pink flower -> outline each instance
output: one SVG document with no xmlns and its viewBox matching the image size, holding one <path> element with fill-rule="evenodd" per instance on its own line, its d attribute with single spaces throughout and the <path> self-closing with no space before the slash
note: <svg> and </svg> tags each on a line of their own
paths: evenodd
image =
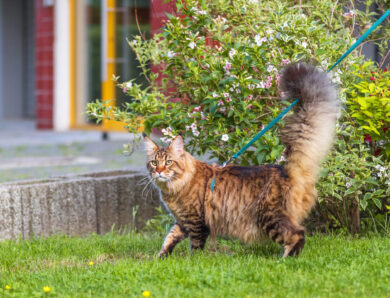
<svg viewBox="0 0 390 298">
<path fill-rule="evenodd" d="M 127 93 L 127 88 L 125 86 L 123 89 L 123 93 Z"/>
<path fill-rule="evenodd" d="M 226 112 L 226 108 L 224 107 L 223 107 L 219 109 L 219 112 L 223 114 L 227 113 Z"/>
<path fill-rule="evenodd" d="M 226 62 L 224 68 L 227 73 L 231 68 L 232 66 L 232 64 L 227 61 Z"/>
<path fill-rule="evenodd" d="M 255 87 L 260 89 L 265 88 L 265 85 L 263 81 L 259 82 L 261 83 L 256 84 L 256 86 Z"/>
<path fill-rule="evenodd" d="M 194 49 L 196 46 L 195 41 L 194 43 L 193 41 L 189 43 L 188 46 L 189 48 Z"/>
<path fill-rule="evenodd" d="M 250 95 L 245 99 L 248 100 L 252 100 L 253 96 L 254 95 Z"/>
<path fill-rule="evenodd" d="M 352 19 L 355 15 L 356 17 L 356 12 L 354 10 L 350 10 L 349 12 L 343 14 L 344 18 L 348 19 Z"/>
<path fill-rule="evenodd" d="M 233 111 L 234 111 L 234 108 L 231 106 L 228 108 Z"/>
<path fill-rule="evenodd" d="M 277 85 L 279 86 L 280 82 L 280 77 L 282 77 L 278 74 L 276 74 L 275 79 Z"/>
<path fill-rule="evenodd" d="M 277 70 L 276 67 L 272 66 L 274 65 L 270 65 L 267 67 L 267 71 L 269 72 L 273 72 Z"/>
<path fill-rule="evenodd" d="M 218 106 L 223 106 L 224 104 L 225 103 L 221 100 L 218 101 Z"/>
<path fill-rule="evenodd" d="M 167 54 L 167 56 L 168 58 L 172 58 L 177 54 L 172 51 L 168 51 Z"/>
<path fill-rule="evenodd" d="M 365 135 L 365 140 L 367 143 L 371 143 L 372 141 L 372 137 L 369 135 Z"/>
<path fill-rule="evenodd" d="M 223 94 L 225 98 L 228 98 L 229 97 L 229 93 L 225 93 Z"/>
<path fill-rule="evenodd" d="M 199 112 L 202 110 L 201 106 L 198 106 L 194 108 L 194 111 Z"/>
<path fill-rule="evenodd" d="M 232 102 L 232 100 L 229 96 L 226 100 L 226 102 Z"/>
<path fill-rule="evenodd" d="M 290 61 L 287 57 L 287 59 L 282 59 L 282 65 L 286 65 L 290 63 Z"/>
<path fill-rule="evenodd" d="M 170 127 L 168 127 L 165 129 L 160 130 L 162 131 L 163 135 L 173 137 L 172 130 Z"/>
<path fill-rule="evenodd" d="M 236 50 L 235 49 L 231 49 L 229 53 L 230 60 L 231 58 L 232 60 L 234 56 L 236 52 Z"/>
<path fill-rule="evenodd" d="M 195 136 L 199 136 L 200 132 L 196 130 L 193 130 L 193 135 Z"/>
<path fill-rule="evenodd" d="M 273 80 L 272 76 L 268 76 L 267 81 L 264 85 L 264 87 L 268 89 L 268 88 L 272 87 L 272 78 Z"/>
<path fill-rule="evenodd" d="M 255 107 L 251 104 L 246 107 L 250 110 L 251 110 Z"/>
</svg>

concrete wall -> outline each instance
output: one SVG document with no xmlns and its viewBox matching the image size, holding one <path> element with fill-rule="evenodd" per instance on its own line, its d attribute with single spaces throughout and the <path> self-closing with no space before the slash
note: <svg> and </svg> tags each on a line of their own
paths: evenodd
<svg viewBox="0 0 390 298">
<path fill-rule="evenodd" d="M 79 176 L 62 177 L 48 180 L 29 181 L 1 184 L 0 189 L 0 239 L 14 239 L 18 238 L 27 239 L 33 236 L 46 236 L 56 233 L 60 233 L 72 235 L 86 235 L 94 232 L 102 234 L 111 230 L 113 226 L 117 229 L 131 225 L 139 228 L 143 226 L 146 221 L 155 215 L 155 207 L 159 206 L 158 192 L 154 190 L 150 192 L 148 198 L 146 195 L 147 191 L 143 191 L 144 185 L 142 181 L 146 173 L 136 172 L 114 171 L 88 174 Z M 134 208 L 139 208 L 134 219 L 132 212 Z"/>
</svg>

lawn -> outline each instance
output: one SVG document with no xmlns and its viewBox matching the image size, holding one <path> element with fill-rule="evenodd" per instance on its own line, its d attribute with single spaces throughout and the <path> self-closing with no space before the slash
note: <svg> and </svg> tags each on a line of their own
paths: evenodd
<svg viewBox="0 0 390 298">
<path fill-rule="evenodd" d="M 179 244 L 172 256 L 164 260 L 155 259 L 164 236 L 156 234 L 126 234 L 110 233 L 103 236 L 94 235 L 84 238 L 61 236 L 54 236 L 44 239 L 40 238 L 28 241 L 0 241 L 0 296 L 11 297 L 51 296 L 86 297 L 142 297 L 142 291 L 150 291 L 150 297 L 288 297 L 320 296 L 324 297 L 387 296 L 390 292 L 390 239 L 378 236 L 360 239 L 349 237 L 316 235 L 308 238 L 306 246 L 299 258 L 280 259 L 280 248 L 272 243 L 261 245 L 243 245 L 238 242 L 220 239 L 216 244 L 208 244 L 204 252 L 196 252 L 191 255 L 188 249 L 188 241 Z M 43 287 L 50 287 L 50 291 L 45 293 Z"/>
</svg>

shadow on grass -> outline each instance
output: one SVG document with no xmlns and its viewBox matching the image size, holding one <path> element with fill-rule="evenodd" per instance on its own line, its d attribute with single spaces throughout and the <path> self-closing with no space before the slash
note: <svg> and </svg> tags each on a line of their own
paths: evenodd
<svg viewBox="0 0 390 298">
<path fill-rule="evenodd" d="M 189 257 L 193 255 L 214 256 L 222 255 L 238 257 L 251 255 L 252 256 L 263 258 L 280 258 L 281 254 L 281 246 L 271 241 L 266 239 L 259 243 L 247 244 L 243 243 L 238 240 L 225 238 L 219 238 L 214 242 L 208 240 L 205 249 L 202 251 L 192 251 L 191 253 L 190 247 L 189 240 L 187 239 L 178 244 L 174 250 L 172 256 L 177 257 Z"/>
</svg>

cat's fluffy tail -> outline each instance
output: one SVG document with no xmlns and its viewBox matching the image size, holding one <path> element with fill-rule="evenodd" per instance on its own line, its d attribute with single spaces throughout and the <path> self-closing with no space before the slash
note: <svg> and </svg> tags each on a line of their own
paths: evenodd
<svg viewBox="0 0 390 298">
<path fill-rule="evenodd" d="M 291 64 L 282 70 L 280 89 L 292 100 L 299 99 L 298 103 L 294 108 L 294 114 L 290 115 L 285 118 L 285 125 L 281 132 L 281 140 L 287 146 L 285 171 L 291 180 L 291 184 L 292 196 L 290 206 L 297 215 L 297 220 L 300 221 L 309 212 L 315 201 L 316 194 L 314 186 L 316 182 L 321 163 L 328 153 L 333 141 L 336 121 L 339 113 L 340 108 L 335 87 L 330 82 L 327 74 L 319 70 L 314 66 L 303 63 Z"/>
</svg>

